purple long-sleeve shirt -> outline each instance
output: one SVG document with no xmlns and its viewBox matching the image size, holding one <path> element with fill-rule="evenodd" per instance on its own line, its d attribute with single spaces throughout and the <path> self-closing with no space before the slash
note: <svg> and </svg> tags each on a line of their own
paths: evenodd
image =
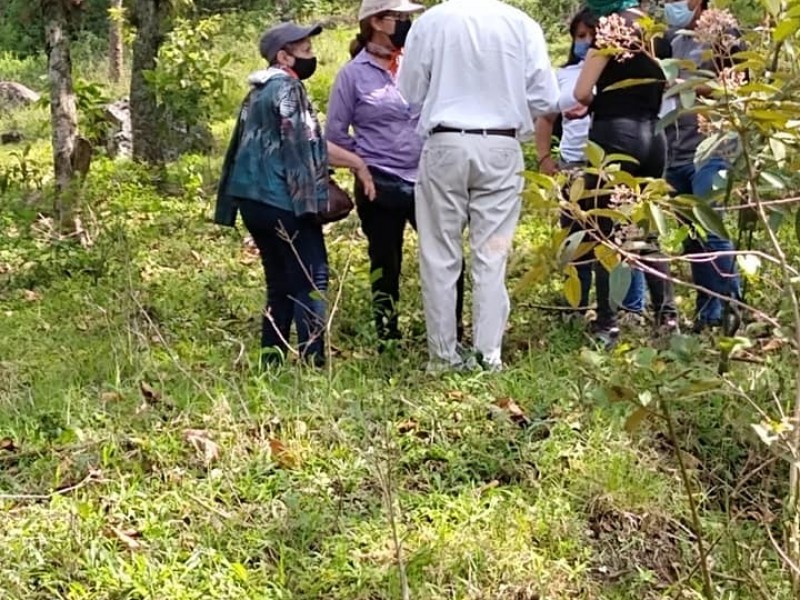
<svg viewBox="0 0 800 600">
<path fill-rule="evenodd" d="M 415 182 L 423 141 L 418 132 L 419 109 L 409 105 L 401 95 L 390 72 L 376 62 L 368 52 L 362 51 L 339 71 L 331 91 L 326 120 L 326 138 L 333 143 L 359 155 L 367 165 L 377 168 L 411 182 Z M 355 135 L 349 134 L 351 124 Z"/>
</svg>

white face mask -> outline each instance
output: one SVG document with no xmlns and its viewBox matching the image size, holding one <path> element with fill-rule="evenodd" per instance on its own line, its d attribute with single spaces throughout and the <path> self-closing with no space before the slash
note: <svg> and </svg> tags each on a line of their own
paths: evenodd
<svg viewBox="0 0 800 600">
<path fill-rule="evenodd" d="M 672 2 L 665 4 L 664 8 L 665 12 L 665 20 L 670 27 L 677 28 L 684 28 L 691 24 L 696 12 L 688 7 L 688 0 L 682 0 L 677 2 Z"/>
</svg>

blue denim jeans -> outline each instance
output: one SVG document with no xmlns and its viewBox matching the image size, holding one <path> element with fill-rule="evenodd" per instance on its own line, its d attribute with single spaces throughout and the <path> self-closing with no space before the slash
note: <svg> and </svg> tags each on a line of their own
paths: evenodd
<svg viewBox="0 0 800 600">
<path fill-rule="evenodd" d="M 699 198 L 708 198 L 712 196 L 714 175 L 730 167 L 724 159 L 713 158 L 699 166 L 692 164 L 680 165 L 667 168 L 666 179 L 678 194 L 691 194 Z M 718 256 L 712 261 L 690 263 L 693 283 L 717 294 L 735 298 L 740 298 L 740 286 L 734 255 Z M 733 242 L 708 231 L 705 241 L 693 234 L 684 243 L 684 253 L 688 255 L 700 253 L 719 252 L 728 252 L 734 250 Z M 697 291 L 695 320 L 700 324 L 720 324 L 723 316 L 723 301 L 702 291 Z"/>
<path fill-rule="evenodd" d="M 262 325 L 262 362 L 266 364 L 281 362 L 287 354 L 291 323 L 295 322 L 300 356 L 316 366 L 321 366 L 325 363 L 324 338 L 326 319 L 326 303 L 323 297 L 328 288 L 328 266 L 326 249 L 321 225 L 310 218 L 298 217 L 291 212 L 260 202 L 242 199 L 239 204 L 243 221 L 259 250 L 265 274 L 267 290 L 266 309 Z"/>
</svg>

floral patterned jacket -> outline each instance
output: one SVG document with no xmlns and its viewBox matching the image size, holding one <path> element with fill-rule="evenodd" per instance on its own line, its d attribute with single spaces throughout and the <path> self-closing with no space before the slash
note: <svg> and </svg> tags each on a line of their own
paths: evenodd
<svg viewBox="0 0 800 600">
<path fill-rule="evenodd" d="M 248 199 L 258 201 L 289 211 L 299 216 L 318 214 L 327 203 L 328 163 L 326 145 L 317 117 L 302 83 L 287 71 L 272 67 L 266 70 L 253 73 L 248 79 L 253 88 L 242 105 L 224 162 L 219 186 L 214 221 L 219 224 L 233 226 L 236 218 L 238 199 Z"/>
</svg>

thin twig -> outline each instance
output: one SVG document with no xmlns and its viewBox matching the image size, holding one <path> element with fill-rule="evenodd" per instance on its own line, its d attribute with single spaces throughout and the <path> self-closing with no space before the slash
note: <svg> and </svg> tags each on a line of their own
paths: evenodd
<svg viewBox="0 0 800 600">
<path fill-rule="evenodd" d="M 95 473 L 91 473 L 75 485 L 54 491 L 48 494 L 0 494 L 0 501 L 38 501 L 49 500 L 57 496 L 61 496 L 69 494 L 78 490 L 89 484 L 102 481 Z"/>
<path fill-rule="evenodd" d="M 397 563 L 402 595 L 402 600 L 410 600 L 410 592 L 403 551 L 402 543 L 398 531 L 397 523 L 398 519 L 397 510 L 395 506 L 394 485 L 392 474 L 392 469 L 387 458 L 387 463 L 384 471 L 378 459 L 376 466 L 379 481 L 383 494 L 392 534 L 392 539 Z"/>
<path fill-rule="evenodd" d="M 715 596 L 708 563 L 708 558 L 705 547 L 702 527 L 699 515 L 699 510 L 694 498 L 693 487 L 689 478 L 687 469 L 683 459 L 683 453 L 680 448 L 671 411 L 666 400 L 661 396 L 661 403 L 666 420 L 670 437 L 674 446 L 681 478 L 686 492 L 700 560 L 700 567 L 703 578 L 704 592 L 707 600 L 713 600 Z"/>
</svg>

